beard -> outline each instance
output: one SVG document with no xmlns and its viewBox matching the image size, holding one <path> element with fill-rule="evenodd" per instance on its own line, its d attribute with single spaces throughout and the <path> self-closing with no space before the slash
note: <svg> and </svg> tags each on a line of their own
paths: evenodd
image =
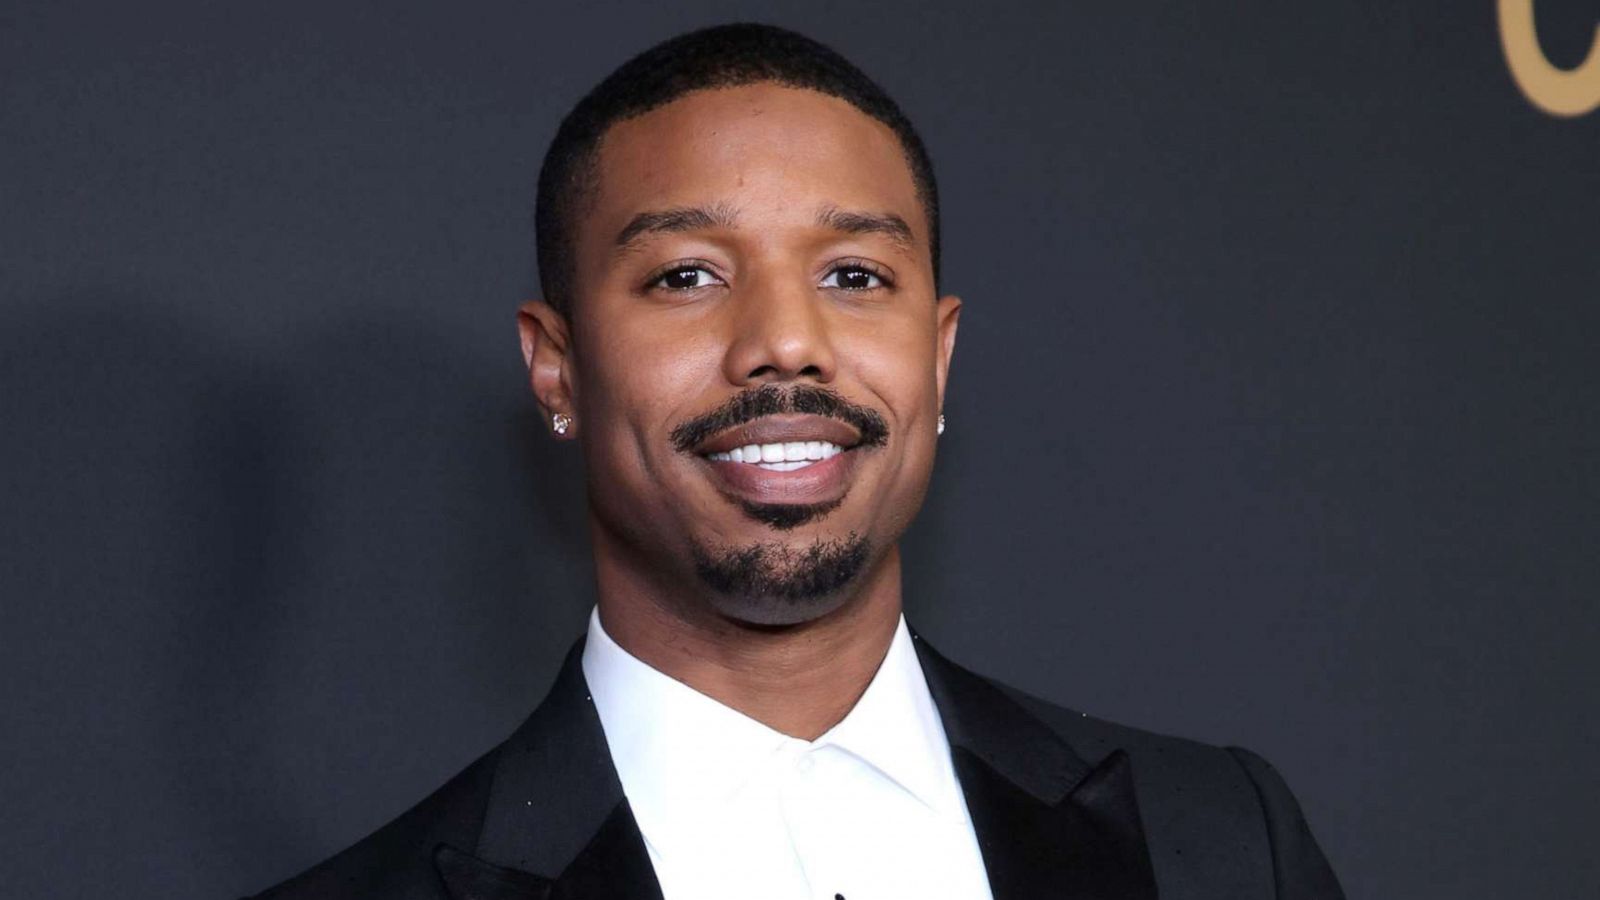
<svg viewBox="0 0 1600 900">
<path fill-rule="evenodd" d="M 742 544 L 706 545 L 696 543 L 690 550 L 698 580 L 710 590 L 710 604 L 723 616 L 752 625 L 785 626 L 814 620 L 841 607 L 850 596 L 849 589 L 869 564 L 873 549 L 868 539 L 853 531 L 844 537 L 820 538 L 808 545 L 771 541 Z M 883 416 L 874 409 L 851 402 L 829 388 L 803 384 L 790 386 L 766 384 L 741 391 L 717 408 L 676 426 L 669 437 L 676 451 L 693 455 L 712 435 L 771 415 L 798 413 L 830 417 L 851 425 L 860 437 L 851 450 L 886 446 L 890 430 Z M 776 530 L 787 531 L 824 518 L 840 507 L 843 497 L 819 503 L 761 503 L 739 499 L 734 501 L 746 517 Z"/>
<path fill-rule="evenodd" d="M 694 547 L 694 558 L 697 575 L 713 591 L 713 604 L 722 614 L 755 625 L 791 625 L 813 620 L 840 607 L 848 596 L 846 589 L 864 569 L 870 556 L 870 541 L 852 531 L 846 538 L 819 539 L 808 546 L 797 547 L 778 542 L 756 543 L 742 546 Z"/>
</svg>

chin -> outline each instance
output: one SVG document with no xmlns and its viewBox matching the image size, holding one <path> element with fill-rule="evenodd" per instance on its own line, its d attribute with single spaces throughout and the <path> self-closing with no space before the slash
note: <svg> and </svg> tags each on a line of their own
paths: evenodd
<svg viewBox="0 0 1600 900">
<path fill-rule="evenodd" d="M 720 617 L 747 627 L 778 629 L 802 625 L 821 619 L 845 606 L 851 596 L 850 592 L 841 591 L 832 595 L 797 601 L 781 597 L 734 596 L 718 594 L 711 596 L 710 605 Z"/>
<path fill-rule="evenodd" d="M 852 596 L 873 555 L 870 540 L 853 531 L 844 536 L 822 536 L 810 540 L 764 541 L 735 545 L 695 546 L 694 551 L 695 572 L 709 591 L 711 605 L 724 616 L 747 624 L 769 626 L 795 625 L 811 621 L 837 610 Z"/>
</svg>

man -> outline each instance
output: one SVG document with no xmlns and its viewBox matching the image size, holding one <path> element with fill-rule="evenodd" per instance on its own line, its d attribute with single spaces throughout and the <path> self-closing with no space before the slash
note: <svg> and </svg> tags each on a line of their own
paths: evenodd
<svg viewBox="0 0 1600 900">
<path fill-rule="evenodd" d="M 734 25 L 688 33 L 636 56 L 594 89 L 563 121 L 541 171 L 536 227 L 544 301 L 525 304 L 518 319 L 532 388 L 558 439 L 580 441 L 586 464 L 599 605 L 548 696 L 516 733 L 420 804 L 354 847 L 264 895 L 275 898 L 973 898 L 1326 898 L 1342 896 L 1287 787 L 1259 757 L 1141 732 L 1071 713 L 974 675 L 938 655 L 902 621 L 899 540 L 921 503 L 931 474 L 961 300 L 938 293 L 939 223 L 935 178 L 920 139 L 893 102 L 852 65 L 812 40 L 770 26 Z"/>
</svg>

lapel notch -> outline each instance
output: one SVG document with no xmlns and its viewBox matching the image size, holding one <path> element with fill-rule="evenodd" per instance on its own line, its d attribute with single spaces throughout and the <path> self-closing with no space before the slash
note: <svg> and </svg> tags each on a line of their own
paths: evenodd
<svg viewBox="0 0 1600 900">
<path fill-rule="evenodd" d="M 519 870 L 494 865 L 447 844 L 440 844 L 434 851 L 435 866 L 452 900 L 548 900 L 553 886 L 549 879 Z"/>
<path fill-rule="evenodd" d="M 648 852 L 612 764 L 602 728 L 581 672 L 582 639 L 569 653 L 546 699 L 500 749 L 477 846 L 471 852 L 447 845 L 437 847 L 433 856 L 436 870 L 453 900 L 615 900 L 620 897 L 659 900 L 661 893 Z"/>
<path fill-rule="evenodd" d="M 1092 767 L 1060 737 L 993 684 L 947 660 L 919 637 L 916 645 L 930 689 L 941 715 L 995 900 L 1053 897 L 1075 900 L 1156 900 L 1157 888 L 1137 804 L 1131 764 L 1125 751 L 1117 750 Z"/>
</svg>

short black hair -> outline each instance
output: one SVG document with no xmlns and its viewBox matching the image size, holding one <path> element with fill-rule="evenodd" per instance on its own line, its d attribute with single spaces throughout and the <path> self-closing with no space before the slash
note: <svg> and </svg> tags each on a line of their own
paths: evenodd
<svg viewBox="0 0 1600 900">
<path fill-rule="evenodd" d="M 929 155 L 911 123 L 885 91 L 839 53 L 809 37 L 775 26 L 753 23 L 734 23 L 699 29 L 661 42 L 624 63 L 584 96 L 562 121 L 544 159 L 539 178 L 535 217 L 538 267 L 544 299 L 560 310 L 568 311 L 575 280 L 575 225 L 598 184 L 598 149 L 605 133 L 617 122 L 642 115 L 694 91 L 769 82 L 820 92 L 843 100 L 891 129 L 899 138 L 926 216 L 935 286 L 939 276 L 939 212 L 936 183 Z"/>
</svg>

